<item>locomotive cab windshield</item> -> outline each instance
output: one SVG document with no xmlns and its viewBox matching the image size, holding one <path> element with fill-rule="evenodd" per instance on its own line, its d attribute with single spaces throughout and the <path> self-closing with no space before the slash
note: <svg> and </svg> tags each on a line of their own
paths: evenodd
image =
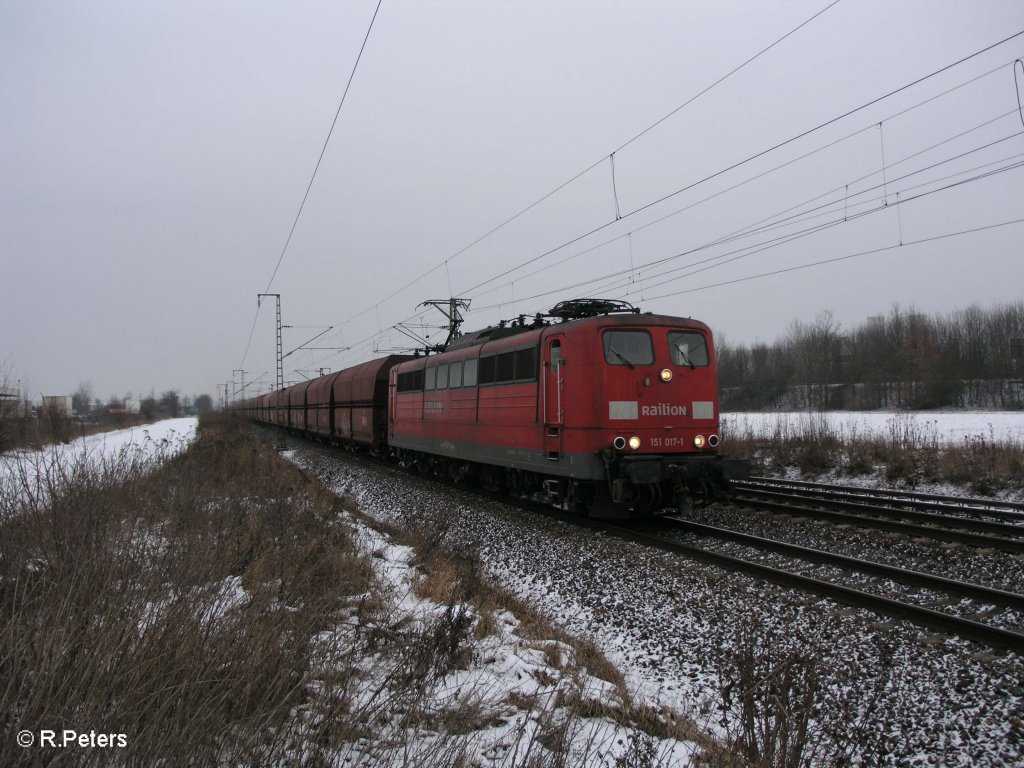
<svg viewBox="0 0 1024 768">
<path fill-rule="evenodd" d="M 654 361 L 654 351 L 650 335 L 646 330 L 620 329 L 606 330 L 603 335 L 604 352 L 606 362 L 613 365 L 625 365 L 632 369 L 639 365 L 651 365 Z"/>
<path fill-rule="evenodd" d="M 707 367 L 710 363 L 706 339 L 701 333 L 690 331 L 669 331 L 668 336 L 668 342 L 671 361 L 674 365 L 680 366 L 684 365 L 692 369 L 699 367 Z"/>
</svg>

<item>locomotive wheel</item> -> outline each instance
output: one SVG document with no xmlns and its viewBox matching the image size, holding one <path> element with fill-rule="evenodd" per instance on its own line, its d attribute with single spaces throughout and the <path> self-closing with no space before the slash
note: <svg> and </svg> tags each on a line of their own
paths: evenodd
<svg viewBox="0 0 1024 768">
<path fill-rule="evenodd" d="M 635 511 L 642 514 L 647 514 L 652 513 L 660 508 L 662 497 L 661 488 L 656 484 L 647 484 L 638 486 L 634 506 Z"/>
<path fill-rule="evenodd" d="M 505 487 L 505 473 L 503 469 L 487 466 L 480 470 L 480 482 L 482 487 L 487 491 L 493 493 L 501 493 Z"/>
<path fill-rule="evenodd" d="M 589 484 L 584 485 L 575 481 L 571 481 L 565 497 L 563 507 L 571 514 L 583 517 L 589 516 L 591 507 L 594 497 L 594 487 Z"/>
<path fill-rule="evenodd" d="M 715 496 L 713 487 L 707 480 L 701 479 L 691 487 L 690 492 L 693 506 L 706 506 L 713 500 Z"/>
</svg>

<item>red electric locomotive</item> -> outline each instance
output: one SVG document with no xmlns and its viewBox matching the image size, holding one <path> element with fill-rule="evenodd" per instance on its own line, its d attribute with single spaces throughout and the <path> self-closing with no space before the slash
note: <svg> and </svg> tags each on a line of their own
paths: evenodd
<svg viewBox="0 0 1024 768">
<path fill-rule="evenodd" d="M 595 516 L 620 517 L 688 506 L 723 496 L 731 481 L 748 475 L 748 463 L 719 457 L 717 375 L 711 329 L 689 318 L 644 314 L 621 302 L 587 299 L 561 303 L 545 317 L 465 334 L 448 344 L 442 353 L 423 357 L 391 355 L 233 405 L 249 418 L 331 442 L 393 456 L 404 464 L 458 481 L 474 477 L 486 488 L 545 500 Z"/>
<path fill-rule="evenodd" d="M 549 315 L 561 321 L 547 324 L 539 317 L 533 322 L 494 327 L 459 337 L 443 353 L 398 364 L 390 372 L 387 424 L 389 448 L 402 462 L 459 479 L 475 474 L 485 488 L 545 499 L 598 516 L 615 517 L 688 506 L 724 495 L 730 480 L 747 476 L 747 462 L 720 458 L 717 374 L 712 335 L 706 324 L 686 318 L 646 314 L 620 302 L 581 300 L 559 304 Z"/>
</svg>

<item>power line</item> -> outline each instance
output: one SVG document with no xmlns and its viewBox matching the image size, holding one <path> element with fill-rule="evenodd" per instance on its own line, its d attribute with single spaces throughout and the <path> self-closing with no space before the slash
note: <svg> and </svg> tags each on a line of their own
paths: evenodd
<svg viewBox="0 0 1024 768">
<path fill-rule="evenodd" d="M 879 171 L 874 171 L 829 191 L 811 198 L 799 204 L 767 217 L 752 225 L 748 225 L 708 243 L 686 251 L 641 265 L 635 271 L 642 274 L 647 273 L 654 267 L 684 256 L 738 239 L 785 226 L 790 226 L 810 216 L 823 216 L 839 210 L 838 205 L 848 206 L 850 201 L 868 194 L 881 187 L 876 185 L 860 191 L 840 202 L 832 201 L 808 210 L 805 210 L 783 219 L 778 218 L 792 211 L 796 211 L 813 202 L 841 190 L 848 189 L 850 185 L 876 175 Z M 741 249 L 700 261 L 689 265 L 653 275 L 648 274 L 644 279 L 664 276 L 683 269 L 722 260 L 726 257 L 757 249 L 745 255 L 751 255 L 769 248 L 785 244 L 801 237 L 808 236 L 841 223 L 850 218 L 859 218 L 869 213 L 879 212 L 885 208 L 860 212 L 852 216 L 847 215 L 838 220 L 819 225 L 769 241 L 748 245 Z M 892 179 L 891 183 L 897 183 L 934 169 L 944 164 L 961 159 L 973 153 L 990 148 L 1017 136 L 1022 132 L 1018 132 L 996 140 Z M 972 132 L 990 125 L 1013 114 L 1013 110 L 981 123 L 969 129 L 942 140 L 893 162 L 888 167 L 895 167 Z M 527 301 L 549 295 L 619 277 L 629 273 L 634 270 L 621 270 L 578 283 L 566 285 L 526 297 L 520 297 L 518 301 Z M 920 187 L 938 183 L 960 175 L 991 166 L 999 162 L 1006 162 L 1017 159 L 1017 155 L 953 174 L 949 176 L 932 180 L 916 186 L 899 189 L 900 195 Z M 632 233 L 627 233 L 577 253 L 560 263 L 614 242 Z M 913 201 L 929 194 L 966 183 L 962 181 L 930 192 L 901 200 L 900 204 Z M 364 343 L 380 335 L 380 333 L 374 333 L 351 345 L 351 349 L 356 349 Z M 616 283 L 598 289 L 598 294 L 616 288 Z M 502 304 L 494 304 L 477 308 L 483 310 L 498 308 Z M 873 125 L 850 134 L 847 139 L 873 127 Z M 668 216 L 634 230 L 639 231 L 662 220 Z M 401 322 L 410 322 L 416 317 L 423 317 L 420 313 Z M 915 107 L 911 107 L 900 112 L 893 117 L 906 113 Z M 1000 172 L 1018 167 L 1015 165 L 995 171 Z M 986 174 L 965 181 L 977 180 L 991 174 Z M 964 84 L 949 89 L 946 93 L 956 90 Z M 795 161 L 795 159 L 776 167 L 780 168 Z M 753 177 L 756 179 L 772 171 L 768 171 Z M 806 157 L 820 150 L 820 148 L 802 156 Z M 923 104 L 935 99 L 933 97 L 919 103 Z M 839 142 L 832 142 L 825 147 L 834 145 Z M 830 206 L 834 207 L 832 211 L 828 210 Z M 815 215 L 814 211 L 823 211 Z M 537 274 L 546 268 L 531 274 Z M 710 197 L 718 196 L 721 192 Z M 978 79 L 974 78 L 968 83 Z"/>
<path fill-rule="evenodd" d="M 327 136 L 325 140 L 298 211 L 274 270 L 264 292 L 268 292 L 274 280 L 291 240 L 325 153 L 356 72 L 381 5 L 382 0 L 378 0 L 378 2 L 352 69 Z"/>
<path fill-rule="evenodd" d="M 613 151 L 613 155 L 631 144 L 693 102 L 779 44 L 813 21 L 836 5 L 841 1 L 836 0 L 772 43 L 691 98 L 645 129 Z"/>
<path fill-rule="evenodd" d="M 744 159 L 730 166 L 622 215 L 622 219 L 632 216 L 693 188 L 807 136 L 848 117 L 965 63 L 1023 35 L 1022 30 L 890 91 L 863 104 Z M 469 295 L 478 289 L 605 229 L 619 220 L 613 220 L 511 268 L 468 289 L 459 291 L 463 295 Z M 896 113 L 893 118 L 943 95 L 966 85 L 991 73 L 989 71 L 970 80 L 909 108 Z M 527 211 L 529 207 L 509 219 L 480 239 L 485 238 Z M 447 263 L 454 255 L 416 279 L 421 279 Z M 355 348 L 381 334 L 379 332 L 351 345 Z M 388 296 L 390 298 L 404 290 L 417 281 L 412 281 Z M 603 163 L 607 158 L 605 157 L 581 173 L 581 175 Z M 348 319 L 345 324 L 369 311 L 369 309 Z M 534 206 L 554 193 L 554 191 L 530 206 Z M 418 315 L 414 315 L 401 322 L 408 322 Z M 479 240 L 466 247 L 461 253 L 476 244 Z M 373 306 L 379 307 L 380 303 Z"/>
<path fill-rule="evenodd" d="M 876 127 L 876 122 L 825 144 L 682 207 L 622 234 L 529 273 L 519 277 L 520 281 L 627 237 L 657 225 L 669 219 L 780 170 L 842 143 Z M 882 120 L 883 123 L 895 119 L 1004 69 L 1004 63 L 996 67 L 892 114 Z M 889 167 L 897 165 L 995 122 L 1017 111 L 1012 110 L 1006 113 L 924 149 L 893 163 Z M 842 189 L 839 187 L 788 209 L 793 210 Z M 508 287 L 510 283 L 504 283 L 474 295 L 478 297 Z M 847 183 L 847 187 L 871 176 L 877 172 L 873 172 Z M 754 222 L 747 229 L 756 228 L 762 222 Z M 763 221 L 782 215 L 784 210 Z"/>
<path fill-rule="evenodd" d="M 728 261 L 708 266 L 703 269 L 672 279 L 677 280 L 708 269 L 787 244 L 840 225 L 848 221 L 885 211 L 897 205 L 903 205 L 937 193 L 990 177 L 999 173 L 1024 167 L 1024 160 L 966 179 L 951 183 L 943 187 L 899 200 L 886 206 L 879 205 L 874 208 L 846 217 L 814 225 L 809 228 L 758 243 L 754 243 L 734 251 L 714 257 L 688 266 L 697 266 L 732 256 Z M 910 246 L 955 236 L 973 233 L 1017 223 L 1024 220 L 1015 220 L 1008 222 L 955 232 L 881 248 L 841 257 L 834 258 L 795 267 L 777 270 L 734 280 L 721 282 L 695 289 L 687 289 L 653 296 L 648 295 L 645 300 L 653 301 L 711 287 L 716 287 L 786 272 L 848 259 L 863 255 L 890 250 L 904 246 Z M 604 277 L 569 286 L 565 286 L 521 299 L 519 301 L 527 301 L 554 293 L 560 293 L 566 290 L 613 277 L 621 277 L 623 273 L 613 273 Z M 658 264 L 726 241 L 730 238 L 724 238 L 714 243 L 700 247 L 643 266 L 639 269 L 642 271 Z M 350 349 L 356 349 L 365 343 L 381 335 L 381 332 L 375 332 L 352 344 Z M 594 295 L 602 295 L 616 288 L 615 283 L 594 291 Z M 683 267 L 664 273 L 657 274 L 650 277 L 659 277 L 689 267 Z M 422 317 L 424 313 L 420 313 L 400 322 L 409 323 L 417 317 Z M 325 357 L 325 361 L 334 357 L 341 352 Z M 1018 159 L 1018 155 L 999 162 Z M 479 309 L 493 309 L 497 304 Z M 901 178 L 909 178 L 913 173 Z M 865 190 L 861 195 L 873 190 Z M 622 298 L 629 293 L 616 297 Z M 935 179 L 927 183 L 936 183 Z M 1018 132 L 1015 136 L 1023 132 Z"/>
<path fill-rule="evenodd" d="M 470 288 L 459 292 L 466 296 L 481 287 L 510 274 L 541 259 L 607 228 L 629 217 L 646 210 L 727 173 L 810 135 L 897 94 L 924 82 L 1012 40 L 1024 34 L 1024 30 L 1014 34 L 902 86 L 815 126 L 733 164 L 641 206 L 584 234 L 510 268 L 497 275 Z"/>
<path fill-rule="evenodd" d="M 705 286 L 646 297 L 647 302 L 710 288 L 746 281 L 872 254 L 973 233 L 1024 222 L 1024 218 L 1012 221 L 948 233 L 899 244 L 768 272 L 713 284 Z M 765 242 L 753 244 L 733 252 L 741 254 L 731 261 L 782 245 L 845 223 L 841 219 L 821 224 Z M 996 174 L 1024 166 L 1024 162 L 1018 162 L 1013 165 L 950 184 L 945 187 L 891 203 L 888 207 L 880 206 L 858 214 L 857 218 L 887 210 L 894 205 L 903 205 L 934 193 L 983 179 Z M 352 344 L 350 348 L 354 349 L 379 336 L 381 332 L 375 332 Z M 528 300 L 551 293 L 565 291 L 564 287 L 560 289 L 521 300 Z M 418 317 L 423 317 L 422 312 L 401 322 L 408 323 Z M 611 290 L 616 286 L 610 286 L 595 293 L 600 294 Z M 322 362 L 334 357 L 341 352 L 325 357 Z M 724 254 L 717 259 L 731 254 Z"/>
<path fill-rule="evenodd" d="M 534 201 L 451 255 L 435 266 L 405 284 L 378 302 L 344 321 L 345 324 L 369 312 L 376 307 L 416 284 L 431 274 L 533 209 L 602 164 L 617 152 L 627 147 L 766 53 L 842 1 L 834 0 L 829 5 L 819 11 L 699 92 L 644 129 L 610 153 L 605 155 L 552 190 Z"/>
<path fill-rule="evenodd" d="M 740 283 L 814 267 L 904 248 L 999 228 L 1024 223 L 1024 218 L 1012 220 L 984 226 L 943 234 L 906 242 L 817 261 L 771 271 L 698 287 L 668 293 L 647 298 L 651 301 L 677 296 L 723 286 Z"/>
<path fill-rule="evenodd" d="M 662 277 L 697 266 L 706 265 L 701 269 L 673 278 L 669 282 L 687 277 L 812 235 L 833 227 L 941 192 L 1000 173 L 1022 167 L 1022 162 L 1015 163 L 965 179 L 885 205 L 848 215 L 764 241 L 755 243 L 693 263 L 650 275 L 649 270 L 661 264 L 745 237 L 798 223 L 815 209 L 755 229 L 745 228 L 700 246 L 640 266 L 637 270 L 647 280 Z M 589 290 L 598 295 L 630 284 L 626 278 L 633 270 L 624 269 L 573 284 L 566 285 L 526 297 L 520 300 L 527 301 L 619 278 L 618 282 Z M 944 178 L 900 190 L 901 194 L 913 189 L 919 188 L 991 166 L 994 162 Z M 939 163 L 892 180 L 894 183 L 935 168 Z M 811 217 L 818 218 L 838 211 L 837 203 L 827 203 L 819 208 L 835 207 L 833 211 L 826 210 Z M 1017 133 L 972 151 L 988 148 L 1003 141 L 1019 136 L 1022 132 Z M 857 193 L 855 197 L 865 195 L 882 188 L 880 184 Z M 1007 162 L 1018 159 L 1019 154 L 996 162 Z M 960 159 L 970 153 L 965 153 L 942 162 Z M 493 309 L 500 305 L 480 306 L 481 310 Z M 773 222 L 774 216 L 762 221 Z"/>
<path fill-rule="evenodd" d="M 376 7 L 358 53 L 343 93 L 317 161 L 285 243 L 271 276 L 263 293 L 268 293 L 279 269 L 297 226 L 328 145 L 336 125 L 345 100 L 349 91 L 381 5 L 382 0 L 378 0 Z M 243 364 L 250 347 L 259 312 L 258 307 L 243 357 Z"/>
</svg>

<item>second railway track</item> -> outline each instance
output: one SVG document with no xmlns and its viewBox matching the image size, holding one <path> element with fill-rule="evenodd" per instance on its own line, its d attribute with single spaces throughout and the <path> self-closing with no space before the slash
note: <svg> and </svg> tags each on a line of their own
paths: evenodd
<svg viewBox="0 0 1024 768">
<path fill-rule="evenodd" d="M 890 617 L 906 619 L 928 628 L 1020 654 L 1024 653 L 1024 632 L 995 625 L 847 585 L 806 575 L 793 568 L 782 568 L 766 564 L 750 557 L 742 557 L 630 528 L 589 521 L 588 526 L 603 529 L 616 536 L 753 576 L 784 586 L 796 588 L 849 605 L 865 608 Z M 984 604 L 994 603 L 1018 611 L 1024 608 L 1024 595 L 882 564 L 702 525 L 675 518 L 664 518 L 664 524 L 676 529 L 738 542 L 756 549 L 781 553 L 787 556 L 871 574 L 941 592 L 963 596 Z"/>
<path fill-rule="evenodd" d="M 756 482 L 736 483 L 735 502 L 768 511 L 890 531 L 902 534 L 1015 553 L 1024 553 L 1024 518 L 1014 522 L 977 518 L 978 507 L 973 505 L 954 506 L 947 503 L 942 503 L 943 512 L 927 511 L 907 507 L 928 502 L 922 499 L 905 498 L 893 503 L 887 497 L 883 503 L 879 495 L 863 495 L 859 501 L 852 501 L 848 490 L 834 491 L 825 487 L 806 488 L 804 483 L 760 480 Z M 973 514 L 953 514 L 966 510 Z"/>
</svg>

